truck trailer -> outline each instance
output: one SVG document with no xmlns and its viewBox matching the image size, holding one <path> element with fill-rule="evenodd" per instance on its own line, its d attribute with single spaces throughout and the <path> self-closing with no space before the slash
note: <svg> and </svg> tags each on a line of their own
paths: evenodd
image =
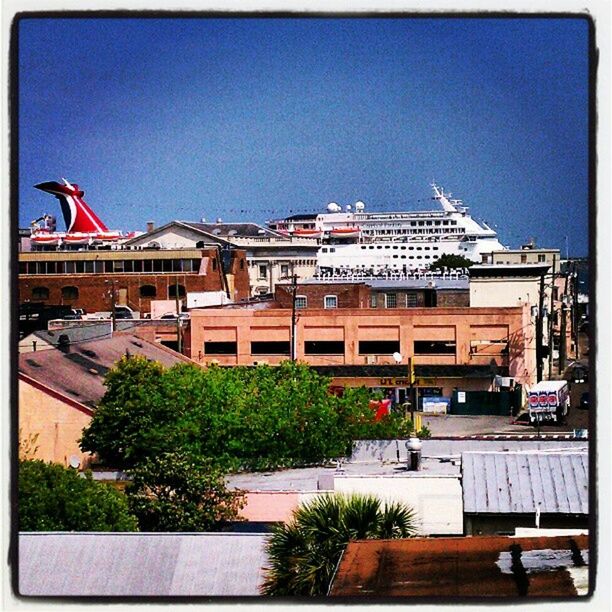
<svg viewBox="0 0 612 612">
<path fill-rule="evenodd" d="M 529 390 L 528 397 L 528 409 L 530 422 L 535 425 L 538 423 L 559 423 L 563 421 L 569 412 L 570 402 L 570 394 L 568 382 L 564 380 L 551 380 L 539 382 Z"/>
</svg>

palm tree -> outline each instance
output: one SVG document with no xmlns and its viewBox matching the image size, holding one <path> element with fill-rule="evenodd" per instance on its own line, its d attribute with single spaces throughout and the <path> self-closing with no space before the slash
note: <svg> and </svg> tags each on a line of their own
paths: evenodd
<svg viewBox="0 0 612 612">
<path fill-rule="evenodd" d="M 314 596 L 327 594 L 330 585 L 342 553 L 349 541 L 361 539 L 393 539 L 413 536 L 416 531 L 416 519 L 413 510 L 401 503 L 384 503 L 374 495 L 354 494 L 350 495 L 328 494 L 320 496 L 294 511 L 291 521 L 275 528 L 266 548 L 270 564 L 266 571 L 266 576 L 260 592 L 265 595 L 301 595 Z"/>
</svg>

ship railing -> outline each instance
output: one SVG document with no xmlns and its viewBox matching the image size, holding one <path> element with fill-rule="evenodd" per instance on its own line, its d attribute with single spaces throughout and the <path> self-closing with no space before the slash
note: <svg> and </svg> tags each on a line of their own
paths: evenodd
<svg viewBox="0 0 612 612">
<path fill-rule="evenodd" d="M 409 280 L 438 281 L 448 281 L 465 279 L 469 278 L 465 270 L 440 271 L 407 271 L 383 270 L 376 272 L 368 270 L 348 269 L 334 269 L 315 272 L 313 279 L 323 282 L 355 282 L 375 280 L 405 281 Z"/>
</svg>

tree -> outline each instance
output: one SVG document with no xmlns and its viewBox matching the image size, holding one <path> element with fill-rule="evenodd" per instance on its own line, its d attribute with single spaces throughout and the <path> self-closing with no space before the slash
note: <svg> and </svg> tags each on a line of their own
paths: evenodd
<svg viewBox="0 0 612 612">
<path fill-rule="evenodd" d="M 400 503 L 382 503 L 376 496 L 357 494 L 348 496 L 330 494 L 321 496 L 294 511 L 291 521 L 276 527 L 266 549 L 270 563 L 261 591 L 264 595 L 284 596 L 291 595 L 314 596 L 327 594 L 336 567 L 343 551 L 350 540 L 363 539 L 393 539 L 413 536 L 416 531 L 415 515 L 411 509 Z"/>
<path fill-rule="evenodd" d="M 191 462 L 188 458 L 178 453 L 167 453 L 148 460 L 129 472 L 133 481 L 125 488 L 130 510 L 136 514 L 141 531 L 205 531 L 218 530 L 231 521 L 238 520 L 238 512 L 244 505 L 244 495 L 240 492 L 227 490 L 223 472 L 212 465 L 210 461 Z"/>
<path fill-rule="evenodd" d="M 94 481 L 90 472 L 80 474 L 75 470 L 58 464 L 46 463 L 40 460 L 21 460 L 19 464 L 18 485 L 18 519 L 20 531 L 137 531 L 136 518 L 129 513 L 125 496 L 110 485 Z"/>
<path fill-rule="evenodd" d="M 441 270 L 445 268 L 455 269 L 458 268 L 468 268 L 473 265 L 473 261 L 460 255 L 448 254 L 444 254 L 428 267 L 431 271 L 436 270 Z"/>
</svg>

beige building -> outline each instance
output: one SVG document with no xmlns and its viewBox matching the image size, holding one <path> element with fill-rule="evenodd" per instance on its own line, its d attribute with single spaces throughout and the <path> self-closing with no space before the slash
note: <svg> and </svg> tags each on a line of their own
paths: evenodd
<svg viewBox="0 0 612 612">
<path fill-rule="evenodd" d="M 543 264 L 551 268 L 550 272 L 558 274 L 560 270 L 560 249 L 555 249 L 532 248 L 512 249 L 492 252 L 484 263 L 499 264 Z"/>
<path fill-rule="evenodd" d="M 296 237 L 288 237 L 253 223 L 201 223 L 173 221 L 156 229 L 150 227 L 148 232 L 127 242 L 127 246 L 135 247 L 169 249 L 202 247 L 211 245 L 232 246 L 246 251 L 251 296 L 273 293 L 276 285 L 279 281 L 295 274 L 301 279 L 311 278 L 316 270 L 317 260 L 318 240 L 312 238 Z"/>
</svg>

